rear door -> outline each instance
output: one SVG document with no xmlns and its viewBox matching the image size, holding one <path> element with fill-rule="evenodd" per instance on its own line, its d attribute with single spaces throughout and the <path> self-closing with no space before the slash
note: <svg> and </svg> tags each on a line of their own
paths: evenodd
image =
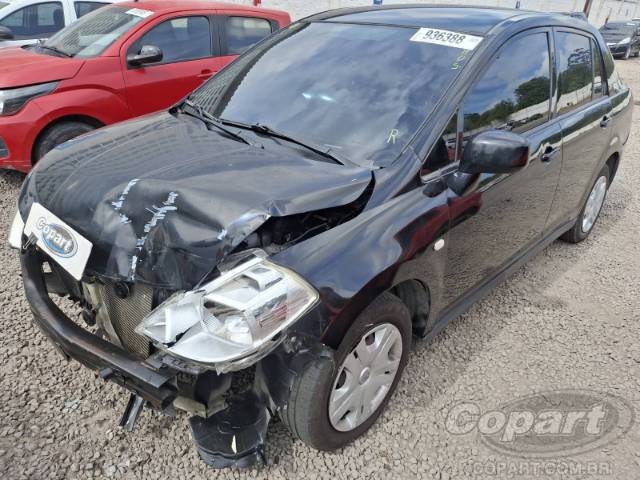
<svg viewBox="0 0 640 480">
<path fill-rule="evenodd" d="M 551 116 L 554 85 L 551 60 L 551 29 L 536 29 L 512 38 L 504 44 L 466 96 L 462 106 L 463 113 L 458 130 L 462 135 L 462 146 L 474 136 L 486 130 L 505 130 L 520 134 L 528 139 L 531 145 L 529 166 L 511 174 L 481 174 L 472 179 L 464 191 L 449 189 L 449 202 L 451 221 L 443 295 L 443 305 L 453 308 L 458 301 L 493 278 L 513 261 L 542 239 L 544 229 L 557 186 L 562 163 L 560 126 Z"/>
<path fill-rule="evenodd" d="M 555 33 L 556 57 L 559 85 L 557 98 L 556 115 L 562 129 L 563 139 L 563 168 L 547 228 L 551 229 L 577 217 L 586 193 L 590 188 L 600 164 L 608 150 L 611 136 L 611 126 L 612 104 L 606 89 L 606 83 L 603 79 L 604 65 L 599 48 L 594 50 L 595 41 L 591 36 L 584 32 L 567 29 L 557 29 Z"/>
<path fill-rule="evenodd" d="M 213 15 L 198 13 L 193 13 L 170 17 L 165 17 L 153 23 L 124 44 L 121 54 L 121 60 L 128 102 L 134 116 L 164 109 L 172 105 L 200 85 L 221 68 L 223 62 L 219 54 L 217 26 Z M 126 60 L 126 55 L 139 53 L 140 49 L 148 45 L 159 47 L 163 53 L 163 60 L 154 64 L 137 67 L 129 66 Z"/>
</svg>

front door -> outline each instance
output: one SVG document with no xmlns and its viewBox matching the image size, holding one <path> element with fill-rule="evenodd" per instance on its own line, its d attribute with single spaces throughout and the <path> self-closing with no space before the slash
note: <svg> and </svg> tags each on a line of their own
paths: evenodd
<svg viewBox="0 0 640 480">
<path fill-rule="evenodd" d="M 530 164 L 523 169 L 511 174 L 481 174 L 471 180 L 464 191 L 448 189 L 451 220 L 444 285 L 444 306 L 453 307 L 466 294 L 494 277 L 523 252 L 541 239 L 557 186 L 562 163 L 561 130 L 557 122 L 551 120 L 551 102 L 553 86 L 550 64 L 550 30 L 538 29 L 513 38 L 503 45 L 486 70 L 467 95 L 462 107 L 463 115 L 462 122 L 463 144 L 478 133 L 489 130 L 506 130 L 523 135 L 530 141 Z"/>
<path fill-rule="evenodd" d="M 122 60 L 127 99 L 133 115 L 137 116 L 167 108 L 188 94 L 218 71 L 222 66 L 218 51 L 217 35 L 213 34 L 215 26 L 211 18 L 203 15 L 193 15 L 165 19 L 155 24 L 135 39 L 128 42 L 123 49 Z M 140 67 L 133 67 L 127 64 L 126 58 L 127 54 L 137 54 L 143 46 L 156 46 L 162 50 L 163 58 L 160 62 Z"/>
</svg>

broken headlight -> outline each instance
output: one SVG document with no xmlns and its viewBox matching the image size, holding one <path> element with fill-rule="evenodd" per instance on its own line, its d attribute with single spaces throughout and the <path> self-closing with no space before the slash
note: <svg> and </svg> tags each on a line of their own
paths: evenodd
<svg viewBox="0 0 640 480">
<path fill-rule="evenodd" d="M 217 365 L 238 360 L 251 355 L 261 353 L 276 345 L 275 340 L 279 333 L 303 315 L 318 299 L 318 293 L 296 274 L 267 260 L 264 252 L 256 250 L 239 262 L 232 260 L 226 263 L 227 268 L 221 267 L 221 276 L 195 290 L 174 295 L 158 307 L 136 328 L 136 332 L 149 338 L 161 349 L 180 358 L 207 365 Z"/>
</svg>

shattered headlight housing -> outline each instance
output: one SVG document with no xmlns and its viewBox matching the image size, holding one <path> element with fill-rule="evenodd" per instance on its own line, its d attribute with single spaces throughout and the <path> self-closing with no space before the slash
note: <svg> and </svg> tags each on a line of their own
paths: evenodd
<svg viewBox="0 0 640 480">
<path fill-rule="evenodd" d="M 221 369 L 221 365 L 265 352 L 276 346 L 278 334 L 293 323 L 312 307 L 318 299 L 318 293 L 294 272 L 266 260 L 266 254 L 260 250 L 255 250 L 226 262 L 219 277 L 195 290 L 176 294 L 160 305 L 136 327 L 136 332 L 151 339 L 157 347 L 176 357 Z"/>
</svg>

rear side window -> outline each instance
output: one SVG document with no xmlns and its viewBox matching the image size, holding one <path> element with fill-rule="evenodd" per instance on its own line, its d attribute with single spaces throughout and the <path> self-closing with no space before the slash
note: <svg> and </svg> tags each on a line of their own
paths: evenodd
<svg viewBox="0 0 640 480">
<path fill-rule="evenodd" d="M 28 6 L 18 10 L 9 15 L 0 21 L 0 25 L 9 28 L 13 33 L 16 39 L 26 39 L 47 38 L 62 29 L 65 25 L 63 8 L 61 2 L 47 2 Z"/>
<path fill-rule="evenodd" d="M 227 52 L 230 55 L 239 55 L 258 42 L 272 33 L 271 23 L 264 19 L 248 17 L 228 17 L 226 23 L 226 30 Z"/>
<path fill-rule="evenodd" d="M 549 43 L 547 33 L 536 33 L 517 38 L 504 45 L 483 76 L 470 93 L 464 103 L 464 127 L 465 137 L 491 129 L 509 130 L 520 134 L 546 122 L 550 115 L 550 99 L 551 95 Z"/>
<path fill-rule="evenodd" d="M 559 66 L 559 91 L 558 112 L 562 114 L 575 109 L 591 101 L 593 89 L 593 72 L 591 46 L 590 39 L 582 35 L 564 32 L 559 32 L 556 36 L 556 44 Z"/>
<path fill-rule="evenodd" d="M 212 56 L 211 34 L 209 21 L 207 17 L 191 16 L 167 20 L 154 27 L 141 37 L 135 44 L 133 48 L 137 52 L 142 46 L 151 45 L 159 47 L 163 53 L 162 64 L 199 59 Z"/>
<path fill-rule="evenodd" d="M 74 4 L 76 15 L 78 19 L 85 15 L 99 8 L 103 7 L 108 4 L 102 2 L 84 1 L 79 1 Z"/>
<path fill-rule="evenodd" d="M 607 80 L 610 95 L 614 95 L 618 93 L 622 90 L 621 82 L 619 76 L 615 67 L 615 63 L 612 54 L 608 51 L 606 51 L 604 57 L 605 68 Z"/>
</svg>

